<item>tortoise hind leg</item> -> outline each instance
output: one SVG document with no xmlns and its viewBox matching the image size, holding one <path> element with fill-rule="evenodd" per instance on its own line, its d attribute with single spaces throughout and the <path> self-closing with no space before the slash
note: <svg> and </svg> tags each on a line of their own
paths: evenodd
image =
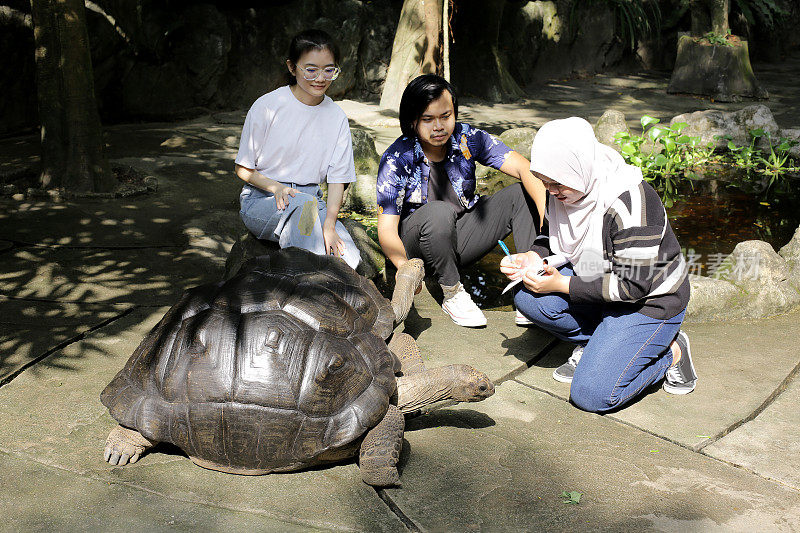
<svg viewBox="0 0 800 533">
<path fill-rule="evenodd" d="M 110 433 L 106 441 L 104 451 L 104 460 L 113 465 L 123 466 L 129 463 L 135 463 L 146 450 L 154 446 L 156 444 L 148 440 L 137 431 L 120 426 L 116 426 Z"/>
<path fill-rule="evenodd" d="M 395 405 L 390 404 L 385 416 L 378 424 L 368 432 L 361 445 L 359 463 L 363 482 L 373 486 L 384 486 L 399 485 L 399 474 L 397 468 L 401 448 L 405 422 L 403 415 Z"/>
<path fill-rule="evenodd" d="M 406 333 L 396 333 L 392 338 L 388 345 L 389 350 L 400 360 L 402 375 L 407 375 L 413 373 L 425 371 L 424 363 L 418 346 L 413 337 Z"/>
</svg>

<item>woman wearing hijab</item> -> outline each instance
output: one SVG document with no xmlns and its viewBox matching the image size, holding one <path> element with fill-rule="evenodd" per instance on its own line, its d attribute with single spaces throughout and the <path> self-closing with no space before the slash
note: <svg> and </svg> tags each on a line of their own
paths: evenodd
<svg viewBox="0 0 800 533">
<path fill-rule="evenodd" d="M 663 379 L 666 392 L 685 395 L 694 389 L 697 379 L 692 361 L 688 336 L 680 330 L 690 293 L 686 263 L 657 192 L 643 178 L 639 169 L 626 164 L 618 153 L 597 141 L 589 123 L 579 117 L 546 122 L 532 142 L 531 172 L 542 181 L 551 195 L 546 214 L 550 232 L 539 237 L 532 251 L 507 257 L 501 262 L 501 271 L 512 280 L 522 280 L 525 287 L 514 296 L 517 309 L 534 323 L 563 340 L 577 344 L 569 360 L 553 372 L 555 380 L 571 383 L 570 400 L 581 409 L 601 413 L 620 408 L 649 386 Z"/>
</svg>

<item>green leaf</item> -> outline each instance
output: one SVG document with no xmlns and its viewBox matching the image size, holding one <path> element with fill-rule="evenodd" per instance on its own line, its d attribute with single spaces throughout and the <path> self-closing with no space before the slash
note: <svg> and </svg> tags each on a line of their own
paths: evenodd
<svg viewBox="0 0 800 533">
<path fill-rule="evenodd" d="M 563 491 L 560 497 L 564 498 L 563 503 L 568 504 L 579 504 L 580 501 L 583 494 L 576 491 Z"/>
<path fill-rule="evenodd" d="M 662 138 L 661 141 L 664 145 L 667 150 L 671 151 L 675 150 L 677 145 L 673 139 L 666 137 L 668 138 Z"/>
<path fill-rule="evenodd" d="M 667 164 L 668 160 L 663 154 L 657 154 L 654 161 L 657 166 L 663 166 Z"/>
<path fill-rule="evenodd" d="M 669 128 L 658 126 L 654 126 L 648 131 L 647 135 L 654 141 L 666 133 L 670 131 Z"/>
<path fill-rule="evenodd" d="M 666 198 L 664 201 L 664 207 L 668 209 L 672 207 L 674 203 L 672 198 Z"/>
<path fill-rule="evenodd" d="M 637 151 L 635 146 L 630 142 L 626 142 L 621 145 L 621 150 L 624 154 L 631 155 L 635 154 Z"/>
<path fill-rule="evenodd" d="M 759 129 L 754 129 L 749 132 L 752 137 L 756 138 L 761 137 L 765 135 L 765 131 L 761 128 L 757 128 Z"/>
<path fill-rule="evenodd" d="M 687 123 L 683 122 L 677 122 L 671 125 L 671 129 L 677 133 L 679 133 L 685 129 L 688 125 Z"/>
<path fill-rule="evenodd" d="M 643 162 L 642 158 L 638 156 L 631 156 L 630 161 L 633 165 L 638 166 L 642 166 L 642 162 Z"/>
<path fill-rule="evenodd" d="M 641 124 L 643 129 L 652 124 L 660 123 L 660 119 L 647 115 L 643 115 L 641 119 Z"/>
<path fill-rule="evenodd" d="M 679 136 L 675 139 L 677 143 L 682 144 L 686 144 L 690 142 L 691 137 L 687 135 L 682 135 L 680 136 Z"/>
</svg>

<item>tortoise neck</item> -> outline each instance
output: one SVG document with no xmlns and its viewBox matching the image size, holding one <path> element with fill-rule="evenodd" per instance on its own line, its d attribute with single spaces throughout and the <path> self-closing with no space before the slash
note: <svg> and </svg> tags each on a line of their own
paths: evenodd
<svg viewBox="0 0 800 533">
<path fill-rule="evenodd" d="M 398 402 L 398 407 L 403 413 L 414 411 L 426 406 L 452 397 L 453 387 L 456 382 L 455 368 L 451 365 L 402 376 L 397 378 Z"/>
</svg>

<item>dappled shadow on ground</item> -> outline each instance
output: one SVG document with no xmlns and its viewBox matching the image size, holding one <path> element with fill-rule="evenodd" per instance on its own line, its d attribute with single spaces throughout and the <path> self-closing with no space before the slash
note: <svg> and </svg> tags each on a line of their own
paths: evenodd
<svg viewBox="0 0 800 533">
<path fill-rule="evenodd" d="M 183 134 L 174 127 L 145 125 L 112 128 L 107 135 L 110 156 L 158 179 L 159 190 L 146 196 L 114 199 L 77 199 L 65 202 L 0 198 L 0 239 L 14 244 L 0 254 L 0 293 L 4 297 L 0 319 L 0 382 L 45 355 L 42 365 L 70 365 L 58 348 L 114 321 L 135 306 L 169 306 L 176 302 L 184 289 L 221 278 L 219 255 L 224 249 L 201 254 L 192 248 L 186 225 L 212 211 L 221 212 L 220 219 L 230 218 L 232 228 L 238 224 L 238 193 L 240 186 L 232 170 L 233 151 L 228 146 L 198 138 L 204 127 L 197 126 L 198 133 Z M 0 141 L 0 153 L 19 150 L 19 165 L 34 156 L 21 149 L 20 139 Z"/>
<path fill-rule="evenodd" d="M 646 114 L 668 121 L 676 115 L 701 110 L 713 109 L 730 111 L 762 103 L 771 109 L 780 128 L 800 128 L 800 93 L 796 89 L 795 82 L 800 66 L 800 50 L 777 63 L 757 63 L 753 65 L 756 76 L 770 94 L 769 100 L 745 99 L 739 102 L 719 102 L 703 96 L 666 93 L 671 71 L 651 71 L 637 75 L 605 74 L 549 81 L 526 89 L 527 97 L 514 103 L 494 103 L 468 98 L 460 100 L 459 119 L 498 134 L 510 128 L 527 127 L 540 127 L 545 121 L 572 116 L 581 116 L 594 124 L 606 109 L 615 109 L 623 112 L 632 131 L 641 131 L 640 117 Z"/>
</svg>

